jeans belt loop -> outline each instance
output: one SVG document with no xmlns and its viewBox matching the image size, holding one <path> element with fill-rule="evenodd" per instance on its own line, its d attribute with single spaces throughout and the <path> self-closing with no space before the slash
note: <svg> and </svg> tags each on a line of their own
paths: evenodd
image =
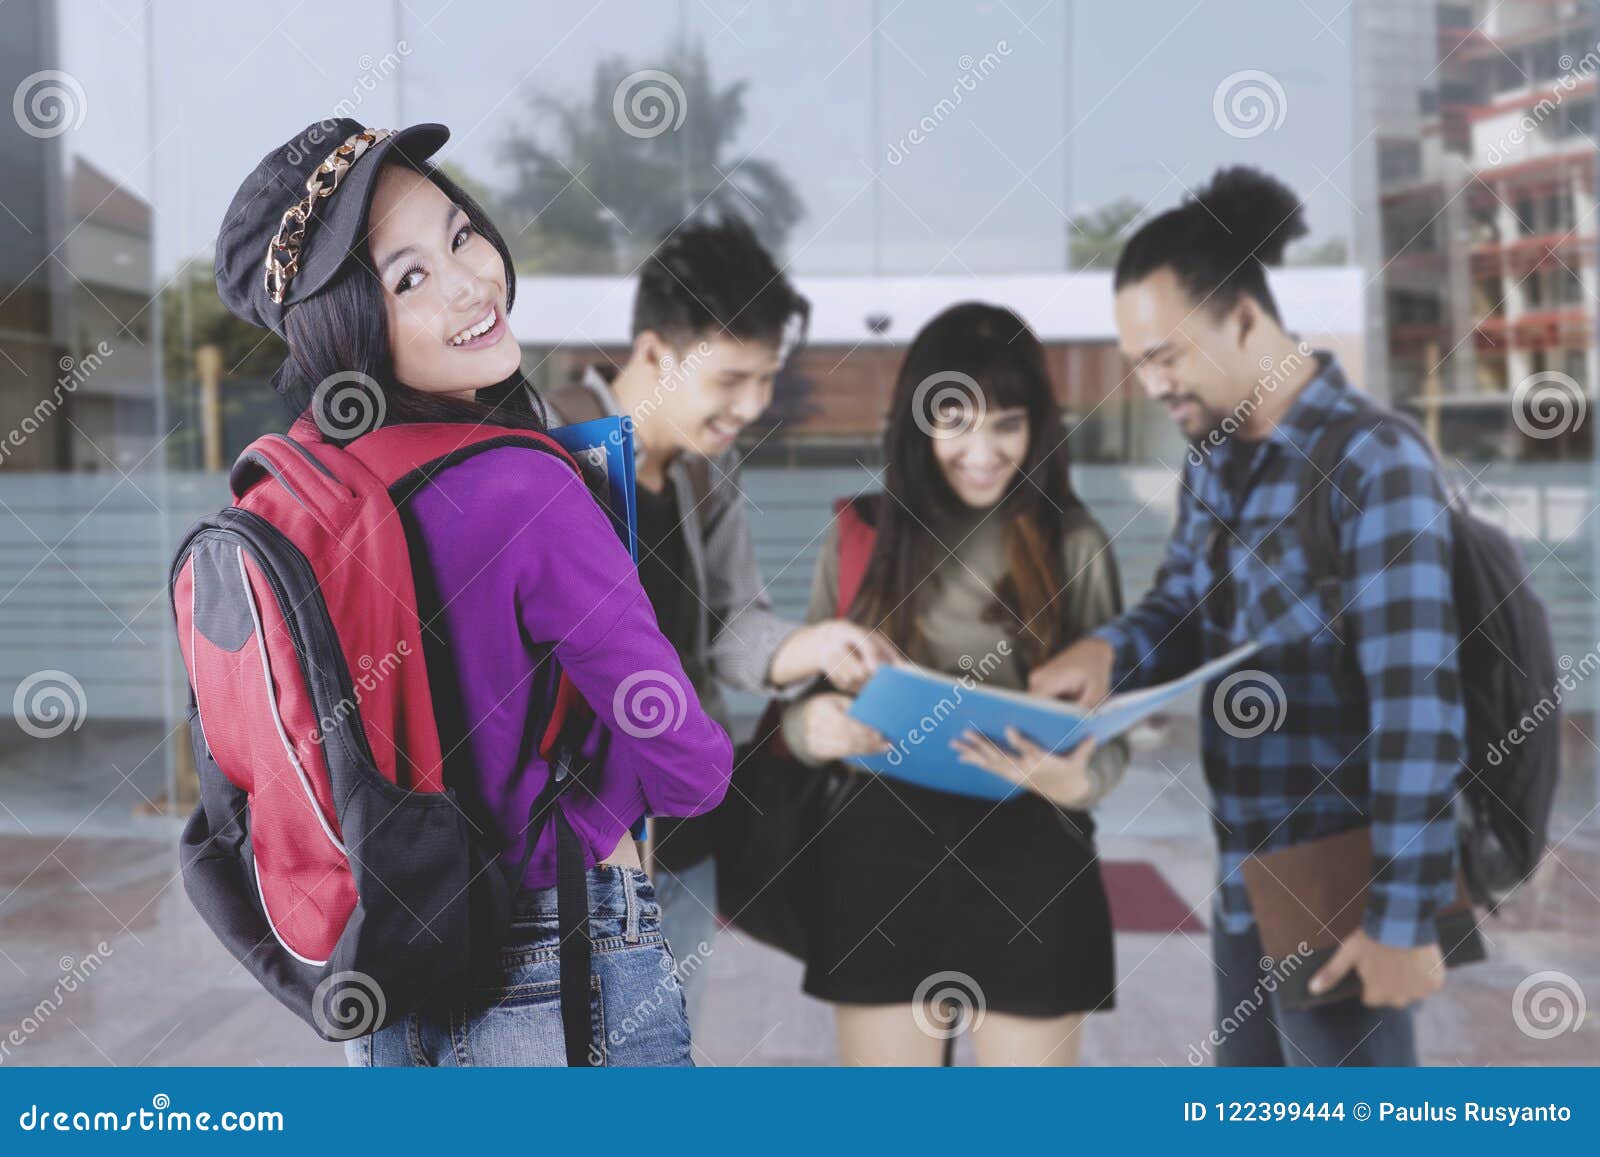
<svg viewBox="0 0 1600 1157">
<path fill-rule="evenodd" d="M 639 906 L 636 881 L 632 878 L 633 874 L 625 868 L 620 870 L 623 888 L 625 893 L 625 918 L 624 939 L 627 944 L 637 944 L 640 938 L 639 921 Z"/>
</svg>

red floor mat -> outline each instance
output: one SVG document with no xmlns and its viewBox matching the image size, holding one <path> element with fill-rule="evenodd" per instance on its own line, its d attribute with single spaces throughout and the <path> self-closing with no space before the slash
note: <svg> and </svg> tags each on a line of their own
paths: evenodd
<svg viewBox="0 0 1600 1157">
<path fill-rule="evenodd" d="M 1165 934 L 1175 932 L 1205 932 L 1205 926 L 1152 863 L 1146 860 L 1131 861 L 1103 861 L 1101 869 L 1111 908 L 1114 928 L 1119 932 L 1149 932 Z"/>
</svg>

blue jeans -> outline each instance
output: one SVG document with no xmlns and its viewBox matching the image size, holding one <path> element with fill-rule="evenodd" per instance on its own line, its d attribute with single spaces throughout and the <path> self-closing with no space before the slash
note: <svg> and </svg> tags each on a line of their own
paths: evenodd
<svg viewBox="0 0 1600 1157">
<path fill-rule="evenodd" d="M 658 867 L 655 877 L 667 937 L 677 960 L 679 980 L 684 990 L 691 1027 L 700 1025 L 710 967 L 709 959 L 713 952 L 718 928 L 715 861 L 709 857 L 675 874 Z"/>
<path fill-rule="evenodd" d="M 555 888 L 523 891 L 519 896 L 511 932 L 493 971 L 474 980 L 470 993 L 434 1001 L 378 1031 L 346 1042 L 347 1059 L 352 1066 L 565 1066 L 566 1057 L 559 1001 L 559 947 Z M 614 1066 L 691 1066 L 689 1022 L 672 954 L 666 943 L 653 886 L 641 870 L 623 867 L 600 867 L 589 871 L 590 930 L 594 952 L 591 985 L 593 1063 Z"/>
<path fill-rule="evenodd" d="M 1217 1066 L 1416 1066 L 1417 1059 L 1412 1008 L 1368 1008 L 1355 999 L 1294 1011 L 1280 1009 L 1276 996 L 1264 987 L 1263 951 L 1255 925 L 1245 933 L 1227 934 L 1213 915 L 1212 945 L 1217 977 L 1213 1046 Z"/>
</svg>

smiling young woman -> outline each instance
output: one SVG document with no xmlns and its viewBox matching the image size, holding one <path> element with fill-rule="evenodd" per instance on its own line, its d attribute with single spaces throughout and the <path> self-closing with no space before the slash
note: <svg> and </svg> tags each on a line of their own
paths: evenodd
<svg viewBox="0 0 1600 1157">
<path fill-rule="evenodd" d="M 316 385 L 334 374 L 353 370 L 370 378 L 383 392 L 384 421 L 479 421 L 517 428 L 544 429 L 544 416 L 531 408 L 520 370 L 521 352 L 507 321 L 515 290 L 508 249 L 490 220 L 467 194 L 436 169 L 402 159 L 382 165 L 374 180 L 366 228 L 344 269 L 313 296 L 286 312 L 284 327 L 292 364 L 280 380 L 292 405 L 310 406 Z"/>
<path fill-rule="evenodd" d="M 531 806 L 552 777 L 537 722 L 550 718 L 556 663 L 596 716 L 582 749 L 595 766 L 557 805 L 583 848 L 593 949 L 591 1009 L 595 1025 L 631 1017 L 629 1033 L 597 1034 L 591 1061 L 617 1065 L 690 1065 L 689 1029 L 651 883 L 642 872 L 630 829 L 644 814 L 693 815 L 716 806 L 732 769 L 730 740 L 703 710 L 676 654 L 657 628 L 628 553 L 580 476 L 558 457 L 510 435 L 442 465 L 396 502 L 408 542 L 445 778 L 472 819 L 493 835 L 511 876 L 522 866 L 510 937 L 462 991 L 441 992 L 424 1007 L 346 1045 L 351 1063 L 381 1065 L 562 1064 L 567 1056 L 557 989 L 563 950 L 557 927 L 555 825 L 529 829 Z M 274 380 L 297 413 L 308 411 L 328 440 L 348 444 L 377 429 L 420 423 L 463 423 L 542 433 L 545 423 L 520 372 L 520 350 L 507 325 L 516 283 L 507 246 L 479 205 L 426 161 L 449 137 L 442 125 L 385 133 L 345 121 L 315 126 L 264 159 L 237 194 L 218 243 L 218 289 L 236 316 L 283 333 L 291 356 Z M 628 692 L 642 670 L 671 685 L 680 710 L 671 729 L 628 726 Z M 300 210 L 287 202 L 309 174 L 288 158 L 322 153 L 340 140 L 347 142 L 325 165 L 338 184 Z M 329 382 L 366 392 L 365 421 L 351 428 L 330 412 Z"/>
<path fill-rule="evenodd" d="M 388 166 L 380 175 L 372 202 L 369 247 L 373 267 L 383 288 L 396 379 L 412 389 L 472 400 L 483 385 L 503 381 L 518 370 L 521 350 L 511 335 L 507 319 L 507 264 L 459 202 L 426 174 L 404 166 Z"/>
<path fill-rule="evenodd" d="M 946 1038 L 969 1028 L 981 1064 L 1071 1064 L 1077 1057 L 1082 1015 L 1111 1007 L 1114 984 L 1111 927 L 1088 810 L 1119 780 L 1127 755 L 1120 743 L 1055 756 L 1014 735 L 1009 749 L 974 735 L 956 744 L 962 759 L 1029 789 L 1000 804 L 861 773 L 817 837 L 821 896 L 804 984 L 806 992 L 835 1003 L 842 1060 L 862 1064 L 938 1064 Z M 942 312 L 916 336 L 900 370 L 888 417 L 884 493 L 860 497 L 840 515 L 871 526 L 873 547 L 848 618 L 880 632 L 915 661 L 956 675 L 982 670 L 986 685 L 1021 689 L 1031 666 L 1118 612 L 1120 593 L 1109 541 L 1071 488 L 1066 436 L 1039 342 L 1018 316 L 1002 308 L 967 302 Z M 846 689 L 824 687 L 788 706 L 782 732 L 791 752 L 812 765 L 885 750 L 886 739 L 851 717 Z M 840 529 L 837 521 L 820 553 L 809 606 L 812 620 L 834 615 L 840 584 Z M 951 1003 L 972 1014 L 951 1019 Z"/>
</svg>

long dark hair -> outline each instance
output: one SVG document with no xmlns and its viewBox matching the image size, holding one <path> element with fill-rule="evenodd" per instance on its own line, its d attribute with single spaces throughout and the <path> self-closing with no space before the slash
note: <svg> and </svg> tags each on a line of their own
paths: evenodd
<svg viewBox="0 0 1600 1157">
<path fill-rule="evenodd" d="M 876 527 L 875 543 L 861 588 L 848 613 L 852 620 L 881 629 L 912 658 L 927 658 L 926 641 L 918 613 L 918 592 L 950 552 L 938 536 L 972 514 L 946 480 L 933 452 L 933 439 L 941 424 L 970 417 L 976 407 L 995 410 L 1023 407 L 1028 415 L 1029 443 L 1021 471 L 990 516 L 1004 520 L 1006 572 L 986 619 L 1011 625 L 1017 631 L 1023 664 L 1034 667 L 1060 646 L 1062 622 L 1059 594 L 1066 580 L 1062 546 L 1070 522 L 1085 516 L 1083 505 L 1072 488 L 1066 433 L 1038 339 L 1020 317 L 1004 308 L 971 301 L 953 306 L 930 321 L 913 340 L 898 374 L 884 438 L 886 465 L 883 495 L 863 501 L 862 512 Z"/>
<path fill-rule="evenodd" d="M 319 292 L 291 309 L 284 319 L 290 355 L 273 381 L 296 416 L 318 406 L 318 425 L 330 441 L 345 442 L 379 425 L 440 422 L 496 425 L 543 432 L 548 427 L 543 406 L 519 369 L 503 381 L 479 390 L 473 402 L 420 391 L 400 383 L 394 374 L 382 284 L 371 262 L 366 236 L 362 237 L 342 271 Z M 399 160 L 429 179 L 463 210 L 473 228 L 493 245 L 505 263 L 508 313 L 515 296 L 515 271 L 508 246 L 481 206 L 448 176 L 429 165 Z M 370 396 L 369 380 L 382 391 L 381 403 Z M 333 388 L 317 391 L 324 382 Z"/>
</svg>

